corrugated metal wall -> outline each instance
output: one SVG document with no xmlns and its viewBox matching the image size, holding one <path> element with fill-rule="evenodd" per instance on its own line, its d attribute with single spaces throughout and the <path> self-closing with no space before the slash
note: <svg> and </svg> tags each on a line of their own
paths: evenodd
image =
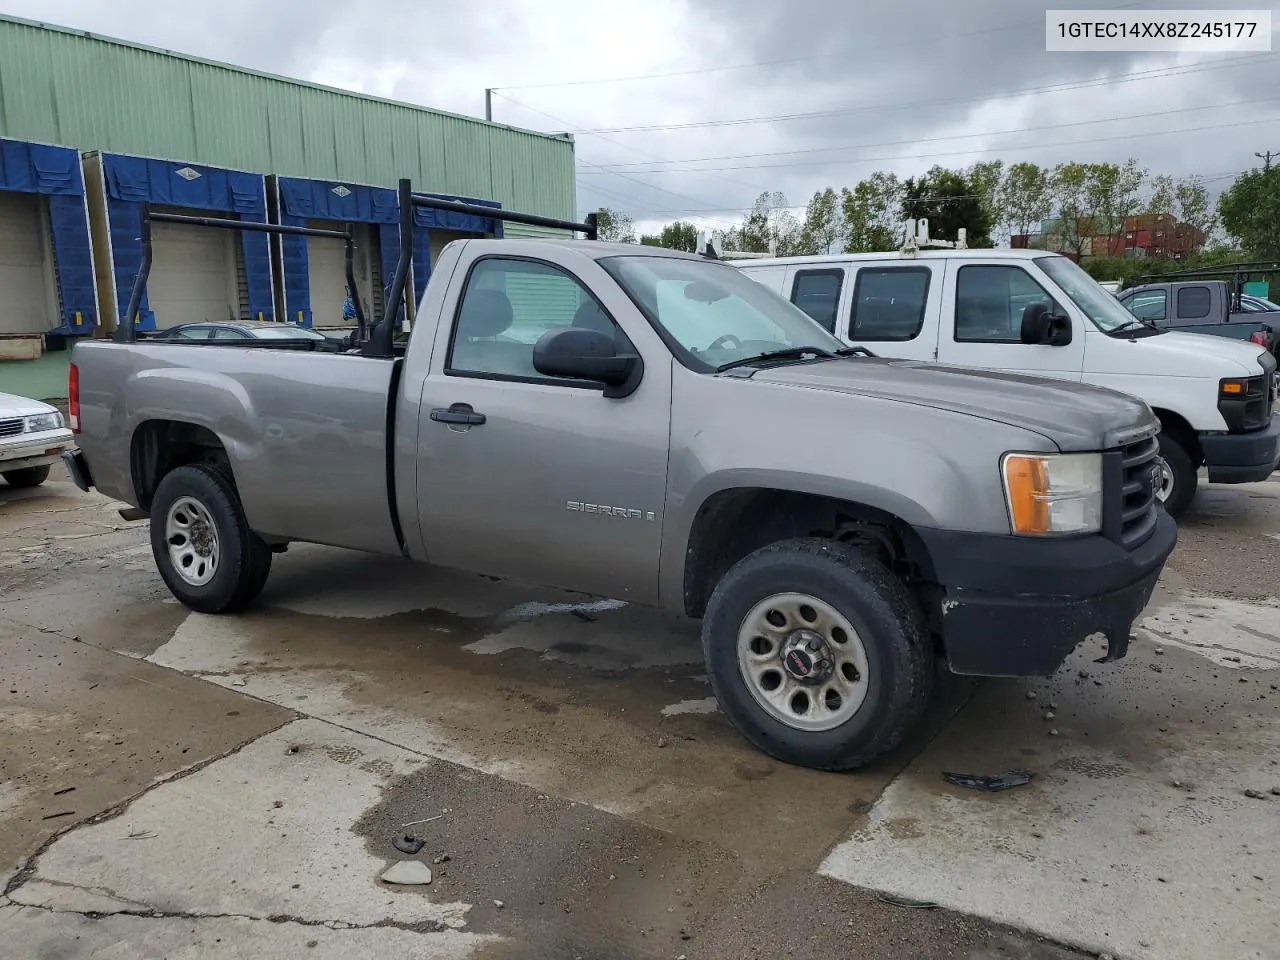
<svg viewBox="0 0 1280 960">
<path fill-rule="evenodd" d="M 119 153 L 175 159 L 279 175 L 393 186 L 401 176 L 411 177 L 417 190 L 494 199 L 508 208 L 571 220 L 576 213 L 573 141 L 523 131 L 417 107 L 352 94 L 6 17 L 0 17 L 0 136 Z"/>
</svg>

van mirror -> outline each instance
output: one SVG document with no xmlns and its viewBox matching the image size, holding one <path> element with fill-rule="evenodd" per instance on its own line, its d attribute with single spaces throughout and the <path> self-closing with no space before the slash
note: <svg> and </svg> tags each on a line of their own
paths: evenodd
<svg viewBox="0 0 1280 960">
<path fill-rule="evenodd" d="M 1021 342 L 1025 344 L 1038 345 L 1062 346 L 1072 343 L 1072 328 L 1070 318 L 1062 312 L 1053 312 L 1049 303 L 1040 301 L 1029 305 L 1023 311 L 1020 335 Z"/>
</svg>

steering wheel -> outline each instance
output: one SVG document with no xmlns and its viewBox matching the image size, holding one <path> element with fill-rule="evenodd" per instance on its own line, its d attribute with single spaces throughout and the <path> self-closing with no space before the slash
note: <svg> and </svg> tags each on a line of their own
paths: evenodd
<svg viewBox="0 0 1280 960">
<path fill-rule="evenodd" d="M 727 341 L 731 340 L 734 342 L 733 349 L 741 348 L 742 344 L 739 338 L 730 333 L 719 336 L 710 344 L 705 349 L 705 351 L 712 351 L 717 349 L 722 345 L 728 345 Z"/>
</svg>

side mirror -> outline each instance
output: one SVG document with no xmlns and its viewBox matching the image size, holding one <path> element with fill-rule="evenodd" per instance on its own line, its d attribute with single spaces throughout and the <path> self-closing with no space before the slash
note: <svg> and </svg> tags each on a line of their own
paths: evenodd
<svg viewBox="0 0 1280 960">
<path fill-rule="evenodd" d="M 1023 344 L 1038 345 L 1062 346 L 1072 343 L 1072 328 L 1070 318 L 1063 314 L 1052 313 L 1048 304 L 1040 301 L 1026 307 L 1023 312 L 1021 324 L 1020 339 Z"/>
<path fill-rule="evenodd" d="M 548 377 L 588 380 L 606 385 L 604 395 L 611 398 L 626 397 L 638 387 L 643 370 L 642 358 L 634 352 L 618 353 L 614 337 L 593 329 L 569 327 L 550 330 L 543 334 L 535 344 L 533 351 L 533 364 L 536 371 Z"/>
</svg>

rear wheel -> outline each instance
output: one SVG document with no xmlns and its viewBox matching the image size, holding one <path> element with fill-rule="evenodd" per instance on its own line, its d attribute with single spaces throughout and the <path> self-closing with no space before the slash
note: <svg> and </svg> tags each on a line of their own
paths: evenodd
<svg viewBox="0 0 1280 960">
<path fill-rule="evenodd" d="M 1 474 L 9 485 L 16 488 L 29 488 L 38 486 L 46 481 L 51 471 L 50 466 L 46 465 L 8 471 Z"/>
<path fill-rule="evenodd" d="M 1195 463 L 1184 441 L 1167 430 L 1162 430 L 1158 437 L 1161 462 L 1161 485 L 1156 492 L 1157 498 L 1162 501 L 1168 513 L 1175 518 L 1181 516 L 1190 506 L 1197 492 L 1198 476 Z"/>
<path fill-rule="evenodd" d="M 805 538 L 781 542 L 758 550 L 735 565 L 717 585 L 704 618 L 702 636 L 709 676 L 722 710 L 738 730 L 759 749 L 784 762 L 826 770 L 847 770 L 865 765 L 897 746 L 919 719 L 927 705 L 932 688 L 933 662 L 918 608 L 903 584 L 877 561 L 852 547 L 833 541 Z"/>
<path fill-rule="evenodd" d="M 174 469 L 161 480 L 151 504 L 150 533 L 153 556 L 163 580 L 175 597 L 191 609 L 204 613 L 230 612 L 244 608 L 260 593 L 270 573 L 271 549 L 249 527 L 229 472 L 213 464 L 193 464 Z"/>
</svg>

